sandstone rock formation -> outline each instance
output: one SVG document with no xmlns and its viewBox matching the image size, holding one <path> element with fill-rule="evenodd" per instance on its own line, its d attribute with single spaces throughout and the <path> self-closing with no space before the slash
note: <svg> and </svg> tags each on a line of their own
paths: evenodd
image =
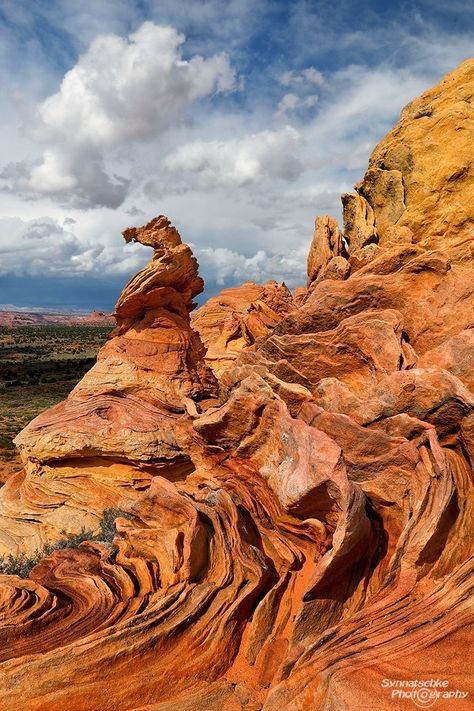
<svg viewBox="0 0 474 711">
<path fill-rule="evenodd" d="M 334 218 L 327 216 L 317 217 L 315 223 L 315 229 L 307 261 L 307 275 L 308 273 L 307 285 L 309 290 L 319 281 L 325 278 L 336 279 L 345 279 L 351 269 L 346 259 L 344 259 L 345 249 L 343 242 L 343 237 Z"/>
<path fill-rule="evenodd" d="M 94 367 L 63 404 L 40 416 L 17 438 L 26 468 L 0 491 L 0 541 L 3 550 L 33 549 L 39 542 L 96 525 L 105 506 L 119 506 L 128 516 L 118 517 L 113 547 L 96 542 L 54 552 L 34 567 L 28 579 L 0 576 L 1 710 L 223 711 L 397 710 L 412 702 L 393 695 L 389 680 L 447 680 L 448 691 L 459 692 L 455 702 L 425 695 L 440 688 L 427 687 L 413 698 L 419 704 L 470 709 L 474 690 L 469 648 L 474 630 L 474 494 L 474 361 L 472 355 L 474 324 L 474 207 L 471 170 L 474 104 L 474 60 L 470 60 L 405 110 L 399 124 L 375 150 L 367 173 L 353 197 L 344 196 L 345 238 L 332 218 L 319 218 L 309 258 L 308 289 L 293 300 L 282 285 L 247 285 L 214 298 L 194 317 L 192 330 L 188 313 L 201 286 L 193 256 L 164 217 L 124 234 L 154 248 L 153 260 L 126 286 L 117 306 L 118 327 Z M 345 268 L 326 271 L 335 258 Z"/>
<path fill-rule="evenodd" d="M 344 196 L 343 203 L 347 237 L 351 253 L 376 240 L 381 246 L 392 247 L 397 244 L 416 244 L 428 249 L 440 249 L 452 259 L 472 261 L 473 230 L 471 201 L 474 188 L 474 173 L 472 151 L 474 124 L 473 101 L 474 61 L 469 59 L 437 85 L 410 103 L 403 111 L 399 122 L 373 152 L 365 177 L 356 185 L 356 193 Z"/>
<path fill-rule="evenodd" d="M 193 299 L 203 288 L 194 257 L 167 218 L 160 216 L 142 228 L 125 230 L 126 241 L 135 240 L 153 248 L 153 258 L 125 287 L 116 305 L 117 328 L 99 353 L 96 364 L 69 395 L 68 399 L 34 419 L 15 440 L 25 466 L 25 472 L 11 478 L 1 492 L 0 517 L 0 553 L 21 548 L 31 550 L 60 536 L 62 531 L 76 532 L 82 528 L 95 528 L 104 506 L 115 505 L 124 495 L 133 496 L 149 484 L 152 475 L 162 467 L 175 477 L 193 468 L 189 458 L 178 446 L 173 425 L 186 410 L 186 403 L 192 399 L 198 401 L 215 395 L 216 385 L 214 377 L 203 361 L 204 347 L 197 333 L 191 329 L 189 313 L 193 306 Z"/>
<path fill-rule="evenodd" d="M 233 363 L 241 351 L 247 349 L 259 338 L 270 332 L 280 320 L 295 308 L 295 303 L 290 292 L 286 286 L 271 280 L 262 286 L 249 281 L 238 287 L 226 289 L 210 299 L 192 316 L 192 325 L 199 333 L 206 348 L 205 361 L 218 376 Z"/>
</svg>

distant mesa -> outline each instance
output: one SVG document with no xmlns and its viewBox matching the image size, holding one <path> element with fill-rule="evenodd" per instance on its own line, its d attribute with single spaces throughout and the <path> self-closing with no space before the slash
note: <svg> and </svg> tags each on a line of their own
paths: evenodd
<svg viewBox="0 0 474 711">
<path fill-rule="evenodd" d="M 50 325 L 61 325 L 65 326 L 82 325 L 105 326 L 114 326 L 115 322 L 113 314 L 108 314 L 102 311 L 93 311 L 88 314 L 47 312 L 43 311 L 37 312 L 33 310 L 31 311 L 0 310 L 0 326 L 11 327 Z"/>
</svg>

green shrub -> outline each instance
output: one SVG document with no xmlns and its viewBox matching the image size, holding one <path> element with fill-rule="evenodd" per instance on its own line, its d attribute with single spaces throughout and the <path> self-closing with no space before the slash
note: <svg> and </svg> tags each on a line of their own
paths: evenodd
<svg viewBox="0 0 474 711">
<path fill-rule="evenodd" d="M 10 554 L 7 556 L 0 556 L 0 575 L 17 575 L 23 578 L 28 578 L 31 571 L 41 560 L 50 555 L 57 550 L 71 549 L 78 548 L 80 544 L 86 541 L 95 541 L 111 545 L 116 534 L 115 519 L 119 517 L 132 518 L 130 515 L 118 508 L 108 508 L 104 510 L 102 518 L 99 525 L 100 533 L 95 535 L 92 530 L 81 529 L 80 533 L 74 534 L 67 534 L 65 538 L 59 540 L 53 544 L 47 543 L 40 549 L 37 549 L 33 554 L 29 555 L 21 553 L 16 556 Z"/>
<path fill-rule="evenodd" d="M 96 539 L 103 542 L 112 543 L 116 533 L 115 522 L 115 518 L 124 517 L 130 520 L 132 517 L 121 509 L 115 508 L 108 508 L 104 510 L 101 521 L 99 525 L 100 529 L 100 533 Z"/>
<path fill-rule="evenodd" d="M 8 449 L 10 450 L 15 448 L 11 438 L 10 436 L 2 434 L 0 434 L 0 448 Z"/>
</svg>

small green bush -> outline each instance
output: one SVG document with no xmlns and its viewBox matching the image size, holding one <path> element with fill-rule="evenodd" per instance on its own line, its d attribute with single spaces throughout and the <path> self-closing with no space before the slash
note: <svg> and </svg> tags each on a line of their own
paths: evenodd
<svg viewBox="0 0 474 711">
<path fill-rule="evenodd" d="M 0 448 L 4 448 L 5 449 L 10 450 L 14 449 L 14 445 L 10 436 L 6 435 L 0 434 Z"/>
<path fill-rule="evenodd" d="M 50 555 L 57 550 L 71 549 L 78 548 L 80 544 L 86 541 L 95 541 L 111 545 L 116 534 L 115 519 L 119 517 L 132 518 L 130 515 L 118 508 L 108 508 L 104 510 L 102 518 L 99 525 L 100 533 L 95 535 L 92 530 L 88 530 L 82 529 L 78 534 L 68 534 L 65 538 L 61 539 L 53 544 L 46 543 L 42 548 L 37 550 L 31 555 L 21 553 L 16 556 L 10 554 L 7 556 L 0 556 L 0 575 L 17 575 L 23 578 L 28 578 L 31 571 L 41 560 Z"/>
<path fill-rule="evenodd" d="M 122 517 L 126 518 L 130 520 L 132 517 L 121 509 L 115 508 L 108 508 L 104 510 L 101 521 L 99 525 L 100 529 L 100 533 L 95 539 L 103 542 L 112 543 L 116 533 L 115 523 L 115 519 Z"/>
</svg>

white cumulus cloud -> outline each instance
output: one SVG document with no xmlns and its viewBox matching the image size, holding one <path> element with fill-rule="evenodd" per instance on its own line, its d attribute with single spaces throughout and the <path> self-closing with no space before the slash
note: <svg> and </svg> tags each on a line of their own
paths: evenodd
<svg viewBox="0 0 474 711">
<path fill-rule="evenodd" d="M 299 245 L 289 252 L 279 252 L 275 254 L 270 254 L 264 250 L 259 250 L 253 255 L 249 257 L 229 248 L 207 248 L 195 250 L 201 270 L 207 280 L 220 286 L 227 284 L 239 284 L 247 280 L 263 283 L 273 279 L 280 282 L 284 282 L 291 288 L 304 284 L 306 277 L 306 266 L 307 250 L 306 245 Z"/>
<path fill-rule="evenodd" d="M 116 207 L 125 199 L 129 184 L 128 178 L 109 174 L 106 161 L 114 149 L 157 136 L 182 117 L 187 107 L 197 100 L 215 93 L 230 90 L 234 84 L 234 73 L 225 54 L 216 54 L 208 58 L 194 56 L 188 60 L 181 55 L 184 36 L 171 27 L 146 22 L 127 38 L 111 35 L 98 36 L 72 69 L 65 74 L 58 92 L 50 96 L 37 107 L 26 128 L 31 139 L 44 146 L 43 157 L 35 165 L 16 164 L 14 186 L 26 192 L 55 196 L 65 201 L 70 197 L 78 204 L 86 207 L 100 205 Z M 3 177 L 12 177 L 7 167 Z"/>
<path fill-rule="evenodd" d="M 180 189 L 208 189 L 214 187 L 239 187 L 260 184 L 267 178 L 287 181 L 291 181 L 298 177 L 302 170 L 302 166 L 297 156 L 297 150 L 301 142 L 301 137 L 297 130 L 287 125 L 283 129 L 275 131 L 267 130 L 237 138 L 224 140 L 199 140 L 183 144 L 165 158 L 162 165 L 165 171 L 181 178 Z"/>
<path fill-rule="evenodd" d="M 48 217 L 35 218 L 28 220 L 15 217 L 0 219 L 0 275 L 33 276 L 67 276 L 88 274 L 94 276 L 121 274 L 127 274 L 141 266 L 149 256 L 139 245 L 131 245 L 132 249 L 126 248 L 122 241 L 117 240 L 115 245 L 104 244 L 92 238 L 79 237 L 73 230 L 74 220 L 68 219 L 61 221 Z"/>
</svg>

